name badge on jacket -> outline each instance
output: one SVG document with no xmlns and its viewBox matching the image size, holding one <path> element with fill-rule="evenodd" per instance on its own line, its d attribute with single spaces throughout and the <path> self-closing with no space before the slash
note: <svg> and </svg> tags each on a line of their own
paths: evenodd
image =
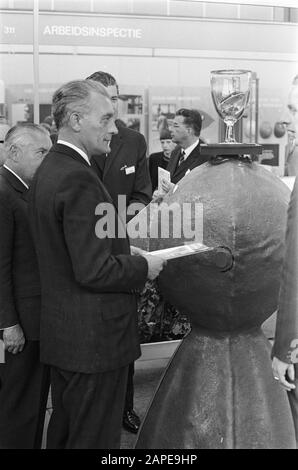
<svg viewBox="0 0 298 470">
<path fill-rule="evenodd" d="M 126 167 L 125 170 L 126 175 L 132 174 L 135 173 L 135 166 L 129 166 L 131 167 Z"/>
</svg>

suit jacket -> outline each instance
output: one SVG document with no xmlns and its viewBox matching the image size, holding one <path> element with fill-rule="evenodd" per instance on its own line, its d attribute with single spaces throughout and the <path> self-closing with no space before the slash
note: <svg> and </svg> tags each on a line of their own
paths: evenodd
<svg viewBox="0 0 298 470">
<path fill-rule="evenodd" d="M 201 155 L 200 144 L 198 144 L 183 163 L 182 162 L 178 168 L 178 163 L 180 155 L 181 147 L 177 146 L 173 151 L 171 155 L 170 160 L 168 164 L 167 169 L 171 174 L 171 181 L 175 184 L 182 179 L 187 171 L 192 169 L 208 161 L 210 157 L 205 155 Z"/>
<path fill-rule="evenodd" d="M 289 206 L 286 239 L 286 246 L 280 294 L 279 305 L 277 317 L 275 343 L 274 344 L 272 355 L 285 362 L 291 363 L 293 362 L 298 363 L 298 181 L 296 179 Z"/>
<path fill-rule="evenodd" d="M 99 203 L 109 203 L 109 208 L 114 208 L 111 198 L 94 171 L 78 153 L 67 146 L 55 144 L 40 166 L 30 188 L 29 216 L 36 245 L 40 271 L 42 295 L 41 324 L 41 361 L 69 371 L 85 373 L 96 373 L 114 369 L 127 365 L 140 355 L 140 351 L 137 328 L 136 301 L 133 289 L 142 288 L 145 282 L 148 268 L 146 260 L 142 257 L 127 256 L 130 252 L 129 243 L 124 230 L 124 238 L 114 237 L 99 238 L 98 225 L 104 222 L 104 215 L 97 217 Z M 117 217 L 115 223 L 115 233 L 117 234 Z"/>
<path fill-rule="evenodd" d="M 3 166 L 0 170 L 0 224 L 1 228 L 0 237 L 0 329 L 12 326 L 18 323 L 22 326 L 26 338 L 30 340 L 37 340 L 39 336 L 40 310 L 40 284 L 37 260 L 29 225 L 27 209 L 28 209 L 27 194 L 28 190 L 13 174 Z"/>
<path fill-rule="evenodd" d="M 168 165 L 170 159 L 166 159 L 164 154 L 161 150 L 161 152 L 154 153 L 149 156 L 149 170 L 151 181 L 152 187 L 152 191 L 156 190 L 158 186 L 158 167 L 160 167 L 166 169 Z"/>
<path fill-rule="evenodd" d="M 118 133 L 112 137 L 111 146 L 111 151 L 107 157 L 104 155 L 93 156 L 92 163 L 95 170 L 105 186 L 117 207 L 118 207 L 118 195 L 126 195 L 127 206 L 133 203 L 140 203 L 147 205 L 151 201 L 152 195 L 151 183 L 146 158 L 146 143 L 143 135 L 136 131 L 125 127 L 118 127 Z"/>
</svg>

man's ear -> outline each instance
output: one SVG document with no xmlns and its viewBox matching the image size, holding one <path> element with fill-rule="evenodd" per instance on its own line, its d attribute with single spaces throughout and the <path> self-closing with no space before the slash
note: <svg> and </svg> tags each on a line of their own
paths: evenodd
<svg viewBox="0 0 298 470">
<path fill-rule="evenodd" d="M 75 132 L 79 132 L 81 129 L 81 117 L 79 113 L 75 112 L 71 113 L 69 121 L 70 126 Z"/>
<path fill-rule="evenodd" d="M 16 163 L 17 163 L 21 160 L 22 154 L 22 150 L 21 146 L 20 146 L 16 144 L 12 144 L 10 147 L 9 151 L 9 155 L 10 159 Z"/>
</svg>

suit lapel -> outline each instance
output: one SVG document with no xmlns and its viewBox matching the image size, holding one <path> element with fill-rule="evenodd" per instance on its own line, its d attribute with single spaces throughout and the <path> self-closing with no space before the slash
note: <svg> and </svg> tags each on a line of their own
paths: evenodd
<svg viewBox="0 0 298 470">
<path fill-rule="evenodd" d="M 0 170 L 0 173 L 13 188 L 18 192 L 22 194 L 27 193 L 28 190 L 24 184 L 12 173 L 4 167 L 3 166 Z"/>
<path fill-rule="evenodd" d="M 171 177 L 173 176 L 177 167 L 178 162 L 180 154 L 181 148 L 180 146 L 177 146 L 173 151 L 170 157 L 170 159 L 166 169 L 169 171 L 170 171 Z"/>
<path fill-rule="evenodd" d="M 123 144 L 123 140 L 121 135 L 121 131 L 119 131 L 119 134 L 113 135 L 111 142 L 111 150 L 110 154 L 106 157 L 107 159 L 105 163 L 103 175 L 103 178 L 105 178 L 107 174 L 110 169 L 112 164 L 114 164 L 119 154 L 119 150 L 120 150 Z"/>
<path fill-rule="evenodd" d="M 181 179 L 186 174 L 187 170 L 191 170 L 205 161 L 205 160 L 201 155 L 200 151 L 200 147 L 199 143 L 182 164 L 178 167 L 176 166 L 172 176 L 177 180 L 177 178 Z M 179 154 L 178 154 L 177 159 L 178 161 L 179 155 Z"/>
</svg>

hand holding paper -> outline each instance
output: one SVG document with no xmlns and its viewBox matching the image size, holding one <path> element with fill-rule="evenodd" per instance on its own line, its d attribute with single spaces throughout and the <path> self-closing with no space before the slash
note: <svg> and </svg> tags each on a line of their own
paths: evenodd
<svg viewBox="0 0 298 470">
<path fill-rule="evenodd" d="M 148 273 L 147 275 L 148 279 L 153 280 L 158 276 L 167 262 L 166 260 L 158 256 L 154 256 L 149 253 L 144 256 L 147 261 L 148 265 Z"/>
<path fill-rule="evenodd" d="M 175 186 L 174 183 L 171 182 L 164 179 L 162 179 L 161 183 L 162 191 L 165 193 L 167 193 Z"/>
<path fill-rule="evenodd" d="M 171 184 L 171 179 L 170 172 L 164 169 L 165 168 L 158 167 L 158 191 L 161 192 L 168 192 Z"/>
<path fill-rule="evenodd" d="M 131 255 L 134 256 L 144 256 L 142 255 L 147 254 L 147 252 L 143 250 L 142 249 L 131 245 L 130 247 Z"/>
</svg>

